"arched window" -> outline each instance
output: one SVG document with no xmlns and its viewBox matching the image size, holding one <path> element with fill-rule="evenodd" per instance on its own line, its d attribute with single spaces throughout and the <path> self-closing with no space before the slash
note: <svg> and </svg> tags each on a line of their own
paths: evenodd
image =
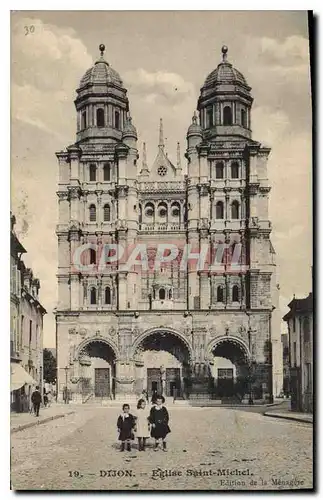
<svg viewBox="0 0 323 500">
<path fill-rule="evenodd" d="M 206 110 L 206 121 L 207 119 L 206 128 L 214 127 L 213 126 L 213 109 L 212 107 L 208 107 Z"/>
<path fill-rule="evenodd" d="M 239 219 L 239 205 L 238 201 L 233 201 L 231 207 L 231 218 L 234 219 Z"/>
<path fill-rule="evenodd" d="M 232 302 L 239 302 L 239 287 L 236 285 L 234 285 L 232 289 Z"/>
<path fill-rule="evenodd" d="M 115 116 L 115 127 L 116 129 L 120 129 L 120 115 L 119 111 L 115 111 L 114 118 Z"/>
<path fill-rule="evenodd" d="M 224 295 L 223 288 L 222 286 L 218 286 L 217 289 L 217 302 L 222 302 L 223 304 L 224 300 Z"/>
<path fill-rule="evenodd" d="M 305 317 L 303 321 L 303 330 L 304 342 L 309 342 L 310 340 L 310 322 L 308 317 Z"/>
<path fill-rule="evenodd" d="M 223 125 L 232 125 L 232 111 L 230 106 L 225 106 L 223 110 Z"/>
<path fill-rule="evenodd" d="M 109 222 L 111 219 L 111 213 L 110 206 L 109 204 L 105 204 L 104 207 L 103 212 L 104 212 L 103 216 L 104 214 L 104 222 Z"/>
<path fill-rule="evenodd" d="M 86 113 L 85 109 L 83 112 L 82 110 L 81 117 L 81 128 L 82 130 L 86 128 L 87 126 Z"/>
<path fill-rule="evenodd" d="M 166 219 L 167 217 L 167 205 L 164 203 L 160 203 L 158 207 L 158 216 L 162 219 Z"/>
<path fill-rule="evenodd" d="M 246 111 L 243 109 L 241 109 L 241 123 L 242 127 L 247 128 L 246 117 Z"/>
<path fill-rule="evenodd" d="M 94 288 L 93 286 L 90 290 L 90 304 L 92 305 L 97 303 L 97 294 L 95 286 Z"/>
<path fill-rule="evenodd" d="M 103 171 L 104 177 L 104 181 L 110 181 L 111 179 L 111 167 L 110 163 L 105 163 L 104 166 Z"/>
<path fill-rule="evenodd" d="M 216 219 L 223 219 L 224 217 L 224 206 L 222 201 L 218 201 L 216 204 Z"/>
<path fill-rule="evenodd" d="M 154 205 L 151 203 L 147 203 L 145 207 L 145 216 L 150 219 L 152 219 L 154 216 Z"/>
<path fill-rule="evenodd" d="M 94 164 L 90 164 L 89 171 L 89 179 L 91 182 L 96 181 L 96 165 Z"/>
<path fill-rule="evenodd" d="M 159 291 L 159 299 L 161 300 L 165 300 L 166 296 L 166 293 L 164 288 L 160 288 Z"/>
<path fill-rule="evenodd" d="M 232 162 L 231 167 L 231 178 L 234 179 L 238 179 L 239 177 L 239 166 L 238 162 Z"/>
<path fill-rule="evenodd" d="M 173 203 L 171 207 L 171 215 L 173 219 L 179 220 L 180 216 L 180 205 L 177 203 Z"/>
<path fill-rule="evenodd" d="M 105 304 L 110 305 L 111 305 L 111 289 L 108 285 L 105 289 Z"/>
<path fill-rule="evenodd" d="M 105 126 L 104 113 L 104 109 L 102 108 L 98 108 L 96 112 L 96 121 L 97 127 L 103 127 Z"/>
<path fill-rule="evenodd" d="M 93 204 L 91 204 L 89 208 L 89 218 L 90 222 L 96 222 L 96 206 Z"/>
<path fill-rule="evenodd" d="M 96 251 L 92 248 L 90 248 L 90 264 L 95 264 L 96 262 Z"/>
<path fill-rule="evenodd" d="M 223 162 L 217 162 L 216 165 L 216 178 L 219 179 L 223 179 L 224 175 L 224 166 Z"/>
</svg>

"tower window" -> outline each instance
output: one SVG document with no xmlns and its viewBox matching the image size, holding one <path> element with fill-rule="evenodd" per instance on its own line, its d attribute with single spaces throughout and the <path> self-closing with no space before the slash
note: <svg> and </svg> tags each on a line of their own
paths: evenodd
<svg viewBox="0 0 323 500">
<path fill-rule="evenodd" d="M 110 305 L 111 305 L 111 289 L 108 285 L 105 289 L 105 304 Z"/>
<path fill-rule="evenodd" d="M 242 127 L 246 128 L 247 127 L 246 112 L 244 109 L 241 109 L 241 123 Z"/>
<path fill-rule="evenodd" d="M 110 181 L 111 179 L 111 167 L 110 163 L 105 163 L 104 166 L 103 170 L 104 176 L 104 181 Z"/>
<path fill-rule="evenodd" d="M 206 121 L 207 119 L 206 127 L 208 128 L 213 127 L 213 109 L 214 108 L 210 107 L 206 109 Z"/>
<path fill-rule="evenodd" d="M 218 286 L 217 289 L 217 302 L 222 302 L 223 304 L 224 300 L 223 286 L 222 288 L 222 286 Z"/>
<path fill-rule="evenodd" d="M 231 211 L 231 218 L 234 219 L 239 219 L 239 205 L 238 201 L 234 201 L 232 202 Z"/>
<path fill-rule="evenodd" d="M 90 264 L 95 264 L 96 262 L 96 251 L 92 248 L 90 248 Z"/>
<path fill-rule="evenodd" d="M 81 128 L 82 130 L 86 128 L 87 126 L 86 113 L 85 109 L 83 112 L 82 110 L 81 117 Z"/>
<path fill-rule="evenodd" d="M 111 219 L 111 213 L 110 206 L 109 204 L 105 204 L 104 207 L 104 222 L 109 222 Z"/>
<path fill-rule="evenodd" d="M 239 302 L 239 287 L 236 285 L 234 285 L 232 289 L 232 302 Z"/>
<path fill-rule="evenodd" d="M 216 219 L 223 219 L 224 217 L 224 206 L 222 201 L 218 201 L 216 204 Z"/>
<path fill-rule="evenodd" d="M 97 295 L 96 288 L 94 287 L 92 287 L 90 291 L 90 303 L 91 305 L 95 305 L 97 302 Z"/>
<path fill-rule="evenodd" d="M 232 111 L 230 106 L 225 106 L 223 110 L 223 125 L 232 125 Z"/>
<path fill-rule="evenodd" d="M 120 128 L 120 115 L 119 111 L 115 111 L 114 118 L 115 116 L 115 128 L 119 130 Z"/>
<path fill-rule="evenodd" d="M 239 164 L 237 162 L 233 162 L 231 165 L 231 178 L 234 179 L 238 179 L 239 177 Z"/>
<path fill-rule="evenodd" d="M 89 218 L 90 222 L 96 222 L 96 207 L 93 203 L 91 206 L 90 204 L 89 211 Z"/>
<path fill-rule="evenodd" d="M 96 181 L 96 165 L 94 164 L 90 164 L 89 173 L 89 179 L 92 183 L 92 181 Z"/>
<path fill-rule="evenodd" d="M 168 293 L 169 299 L 172 299 L 172 291 L 170 288 Z"/>
<path fill-rule="evenodd" d="M 161 300 L 165 300 L 166 296 L 166 293 L 164 288 L 160 288 L 159 291 L 159 299 Z"/>
<path fill-rule="evenodd" d="M 96 112 L 96 117 L 97 127 L 103 127 L 105 126 L 104 113 L 104 109 L 102 108 L 98 108 Z"/>
<path fill-rule="evenodd" d="M 223 162 L 217 162 L 216 165 L 216 178 L 219 179 L 223 179 L 224 175 L 224 167 Z"/>
</svg>

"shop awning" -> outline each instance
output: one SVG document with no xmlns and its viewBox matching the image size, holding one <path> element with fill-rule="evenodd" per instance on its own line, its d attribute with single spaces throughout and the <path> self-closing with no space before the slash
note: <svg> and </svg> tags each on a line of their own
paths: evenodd
<svg viewBox="0 0 323 500">
<path fill-rule="evenodd" d="M 19 389 L 26 384 L 31 385 L 37 385 L 36 381 L 33 379 L 31 375 L 27 373 L 25 369 L 18 363 L 11 363 L 11 382 L 10 386 L 12 391 Z"/>
</svg>

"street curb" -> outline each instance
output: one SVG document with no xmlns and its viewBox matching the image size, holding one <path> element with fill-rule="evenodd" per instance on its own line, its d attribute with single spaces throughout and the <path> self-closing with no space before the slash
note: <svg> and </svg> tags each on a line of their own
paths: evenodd
<svg viewBox="0 0 323 500">
<path fill-rule="evenodd" d="M 37 426 L 53 420 L 55 420 L 75 413 L 75 411 L 72 411 L 67 413 L 56 415 L 50 417 L 44 418 L 46 419 L 36 421 L 21 425 L 12 429 L 11 428 L 11 433 L 15 433 L 31 427 Z"/>
<path fill-rule="evenodd" d="M 270 412 L 266 412 L 262 415 L 269 417 L 271 417 L 283 419 L 293 421 L 301 422 L 311 424 L 314 422 L 303 418 L 290 415 L 286 415 L 279 413 Z"/>
</svg>

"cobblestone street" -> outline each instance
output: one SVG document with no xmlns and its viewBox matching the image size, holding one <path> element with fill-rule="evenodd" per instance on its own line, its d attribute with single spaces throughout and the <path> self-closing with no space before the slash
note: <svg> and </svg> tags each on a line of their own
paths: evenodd
<svg viewBox="0 0 323 500">
<path fill-rule="evenodd" d="M 286 421 L 266 417 L 261 414 L 221 408 L 169 408 L 171 433 L 168 440 L 168 453 L 154 452 L 150 445 L 146 452 L 138 452 L 135 445 L 131 452 L 120 453 L 116 429 L 116 419 L 120 412 L 118 408 L 90 407 L 76 407 L 74 414 L 17 432 L 11 437 L 12 457 L 12 485 L 14 489 L 63 489 L 134 490 L 155 489 L 219 490 L 228 489 L 288 489 L 312 487 L 312 425 L 298 422 Z"/>
</svg>

